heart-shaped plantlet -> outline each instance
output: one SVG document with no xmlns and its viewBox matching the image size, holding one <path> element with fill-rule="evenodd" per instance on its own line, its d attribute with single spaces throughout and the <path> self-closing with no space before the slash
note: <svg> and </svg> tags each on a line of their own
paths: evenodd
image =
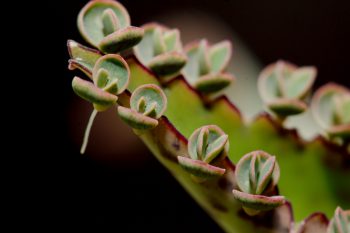
<svg viewBox="0 0 350 233">
<path fill-rule="evenodd" d="M 160 25 L 156 23 L 150 23 L 142 26 L 145 33 L 143 38 L 141 42 L 134 48 L 135 54 L 140 61 L 146 66 L 148 67 L 159 76 L 162 77 L 166 76 L 173 75 L 179 72 L 185 64 L 187 59 L 186 58 L 182 51 L 182 44 L 180 38 L 180 33 L 178 29 L 169 29 L 164 26 Z"/>
<path fill-rule="evenodd" d="M 299 114 L 305 111 L 307 107 L 305 100 L 315 80 L 317 72 L 314 67 L 302 67 L 298 68 L 294 65 L 283 61 L 278 61 L 278 62 L 270 65 L 262 71 L 258 79 L 258 89 L 262 99 L 269 109 L 273 112 L 282 120 L 289 116 Z"/>
<path fill-rule="evenodd" d="M 345 211 L 343 210 L 339 207 L 336 208 L 336 209 L 333 217 L 329 223 L 327 230 L 327 233 L 350 233 L 350 210 Z"/>
<path fill-rule="evenodd" d="M 185 49 L 188 59 L 188 61 L 183 71 L 185 77 L 189 82 L 192 85 L 198 90 L 204 93 L 214 93 L 221 90 L 226 87 L 234 80 L 234 76 L 230 74 L 224 72 L 230 60 L 232 53 L 232 44 L 228 41 L 223 41 L 212 46 L 209 46 L 208 41 L 204 39 L 198 42 L 194 42 L 187 45 Z"/>
<path fill-rule="evenodd" d="M 158 125 L 158 119 L 162 116 L 166 109 L 167 105 L 167 100 L 166 96 L 160 87 L 156 85 L 152 84 L 145 84 L 135 89 L 131 96 L 130 101 L 130 108 L 119 106 L 118 108 L 118 112 L 122 120 L 129 124 L 132 128 L 142 130 L 146 130 L 154 128 Z"/>
<path fill-rule="evenodd" d="M 93 121 L 99 111 L 104 111 L 115 104 L 118 98 L 117 95 L 122 93 L 127 88 L 129 81 L 130 73 L 128 65 L 124 59 L 120 56 L 115 54 L 111 54 L 100 57 L 95 63 L 92 72 L 92 78 L 94 83 L 84 80 L 78 77 L 75 77 L 72 82 L 72 86 L 75 93 L 84 99 L 92 103 L 94 107 L 94 111 L 92 113 L 87 126 L 81 150 L 82 155 L 84 153 L 87 145 L 89 135 Z"/>
<path fill-rule="evenodd" d="M 95 47 L 105 53 L 117 53 L 132 47 L 140 42 L 143 36 L 143 29 L 130 26 L 130 18 L 127 11 L 119 2 L 111 0 L 95 0 L 89 2 L 80 12 L 78 18 L 78 27 L 81 34 L 85 40 Z"/>
<path fill-rule="evenodd" d="M 250 215 L 255 215 L 261 212 L 273 209 L 285 203 L 285 198 L 282 196 L 266 196 L 278 183 L 280 172 L 276 158 L 263 151 L 253 151 L 243 156 L 239 161 L 236 167 L 235 174 L 238 186 L 241 191 L 237 190 L 233 190 L 233 194 L 236 199 L 241 202 L 246 213 Z"/>
<path fill-rule="evenodd" d="M 208 125 L 197 129 L 194 131 L 188 140 L 188 153 L 190 158 L 181 156 L 178 156 L 178 161 L 182 168 L 184 169 L 194 176 L 196 181 L 204 181 L 205 179 L 219 177 L 225 173 L 225 169 L 215 166 L 209 164 L 214 163 L 220 160 L 227 155 L 229 147 L 228 139 L 228 135 L 223 132 L 218 126 L 214 125 Z"/>
<path fill-rule="evenodd" d="M 350 90 L 345 87 L 336 84 L 330 83 L 318 89 L 315 94 L 312 100 L 312 105 L 311 105 L 313 114 L 316 120 L 329 136 L 332 140 L 333 139 L 339 138 L 344 144 L 349 143 L 350 145 Z"/>
</svg>

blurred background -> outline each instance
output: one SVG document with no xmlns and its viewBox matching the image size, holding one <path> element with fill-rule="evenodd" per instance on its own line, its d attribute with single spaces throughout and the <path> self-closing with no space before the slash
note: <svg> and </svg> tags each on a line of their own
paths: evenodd
<svg viewBox="0 0 350 233">
<path fill-rule="evenodd" d="M 85 127 L 92 109 L 91 105 L 76 97 L 71 89 L 71 80 L 75 75 L 84 76 L 78 72 L 72 72 L 67 69 L 68 54 L 66 47 L 67 38 L 86 44 L 79 34 L 76 25 L 76 16 L 87 1 L 79 0 L 72 1 L 62 0 L 55 3 L 47 2 L 43 6 L 49 10 L 54 26 L 44 31 L 44 38 L 50 38 L 55 56 L 49 58 L 55 62 L 55 68 L 48 68 L 54 82 L 50 89 L 52 105 L 47 107 L 48 111 L 40 116 L 44 130 L 39 153 L 45 154 L 43 161 L 45 170 L 52 174 L 44 185 L 52 185 L 54 195 L 47 196 L 46 209 L 43 213 L 56 223 L 51 228 L 57 227 L 94 228 L 101 232 L 223 232 L 218 227 L 159 163 L 142 143 L 132 133 L 129 127 L 120 122 L 114 109 L 98 115 L 93 126 L 89 144 L 85 155 L 80 155 L 79 151 Z M 237 103 L 242 108 L 246 108 L 248 116 L 255 109 L 254 100 L 257 95 L 254 84 L 256 76 L 262 67 L 279 59 L 284 59 L 299 65 L 315 65 L 318 69 L 317 86 L 333 81 L 350 87 L 350 76 L 348 71 L 350 67 L 350 5 L 347 1 L 313 0 L 256 1 L 240 0 L 186 0 L 155 0 L 143 1 L 119 1 L 128 9 L 133 25 L 138 26 L 150 21 L 159 21 L 170 27 L 176 27 L 181 30 L 183 42 L 188 42 L 196 38 L 207 37 L 213 43 L 227 38 L 233 41 L 234 53 L 230 68 L 237 76 L 240 87 L 245 85 L 251 87 L 247 104 Z M 226 92 L 235 100 L 237 91 L 233 87 Z"/>
</svg>

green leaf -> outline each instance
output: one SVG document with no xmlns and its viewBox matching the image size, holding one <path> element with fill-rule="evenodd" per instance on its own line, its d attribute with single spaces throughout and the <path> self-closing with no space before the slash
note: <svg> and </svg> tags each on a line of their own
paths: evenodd
<svg viewBox="0 0 350 233">
<path fill-rule="evenodd" d="M 258 180 L 256 188 L 255 194 L 262 194 L 269 183 L 271 181 L 274 169 L 276 158 L 273 156 L 269 157 L 264 163 L 260 169 L 259 167 L 258 176 Z"/>
<path fill-rule="evenodd" d="M 158 125 L 158 121 L 157 120 L 150 117 L 144 115 L 132 109 L 127 108 L 120 106 L 118 106 L 118 113 L 122 120 L 133 128 L 135 129 L 142 130 L 148 130 L 153 128 L 157 126 Z"/>
<path fill-rule="evenodd" d="M 195 160 L 188 158 L 180 156 L 178 156 L 178 161 L 181 167 L 185 170 L 193 175 L 197 176 L 202 178 L 209 179 L 217 178 L 221 176 L 225 173 L 225 169 L 210 165 L 207 163 L 199 160 Z"/>
<path fill-rule="evenodd" d="M 211 66 L 211 72 L 214 73 L 220 72 L 224 70 L 227 66 L 229 62 L 232 55 L 232 47 L 231 42 L 227 41 L 223 41 L 221 42 L 216 44 L 211 47 L 209 51 L 209 57 Z"/>
<path fill-rule="evenodd" d="M 206 151 L 206 155 L 204 159 L 205 162 L 209 163 L 212 161 L 223 151 L 228 140 L 228 135 L 225 134 L 220 136 L 213 141 L 211 141 L 208 143 L 208 147 Z"/>
<path fill-rule="evenodd" d="M 68 51 L 71 58 L 69 61 L 70 64 L 69 67 L 70 70 L 73 70 L 77 68 L 83 71 L 87 76 L 91 78 L 92 74 L 92 70 L 96 62 L 101 56 L 100 52 L 97 50 L 92 49 L 82 45 L 78 43 L 73 40 L 68 40 L 67 43 Z"/>
<path fill-rule="evenodd" d="M 133 91 L 130 101 L 130 105 L 133 110 L 137 111 L 139 108 L 139 101 L 142 97 L 146 103 L 146 108 L 145 110 L 146 112 L 151 108 L 155 107 L 154 112 L 155 110 L 155 114 L 154 118 L 158 119 L 162 116 L 166 109 L 167 105 L 167 98 L 164 93 L 159 87 L 159 86 L 152 84 L 146 84 L 148 85 L 143 85 L 138 87 L 137 89 Z"/>
<path fill-rule="evenodd" d="M 139 43 L 142 39 L 144 33 L 142 28 L 135 27 L 131 26 L 128 26 L 128 27 L 118 30 L 111 34 L 110 34 L 102 39 L 98 45 L 98 47 L 102 52 L 109 53 L 118 53 L 131 48 Z"/>
<path fill-rule="evenodd" d="M 300 101 L 292 99 L 283 99 L 281 98 L 274 101 L 271 101 L 267 106 L 269 109 L 279 116 L 284 117 L 295 115 L 302 113 L 307 109 L 307 105 L 302 101 Z"/>
<path fill-rule="evenodd" d="M 227 87 L 235 80 L 234 76 L 231 75 L 227 73 L 219 73 L 219 74 L 212 75 L 214 74 L 209 74 L 201 77 L 194 83 L 194 87 L 201 92 L 206 93 L 214 93 L 219 91 Z"/>
<path fill-rule="evenodd" d="M 160 76 L 164 76 L 173 74 L 178 72 L 183 68 L 186 63 L 187 59 L 184 55 L 177 52 L 169 52 L 157 56 L 151 60 L 151 61 L 148 65 L 150 69 L 158 75 Z"/>
<path fill-rule="evenodd" d="M 127 87 L 129 83 L 130 72 L 129 67 L 125 60 L 121 56 L 114 54 L 111 54 L 100 57 L 96 62 L 94 68 L 92 72 L 94 82 L 98 87 L 103 88 L 107 87 L 112 94 L 119 94 L 123 92 Z M 114 86 L 110 86 L 112 82 Z"/>
<path fill-rule="evenodd" d="M 106 36 L 120 29 L 120 24 L 118 19 L 116 15 L 112 9 L 108 8 L 103 12 L 102 16 L 103 30 L 103 34 Z"/>
<path fill-rule="evenodd" d="M 180 31 L 177 29 L 173 29 L 171 30 L 165 31 L 163 37 L 166 49 L 166 52 L 177 51 L 181 51 L 182 49 L 182 47 L 180 37 Z"/>
<path fill-rule="evenodd" d="M 115 104 L 118 98 L 118 97 L 102 90 L 98 88 L 92 83 L 84 80 L 78 77 L 74 77 L 73 82 L 72 80 L 72 85 L 74 92 L 82 98 L 94 104 L 94 107 L 99 111 L 103 111 Z"/>
<path fill-rule="evenodd" d="M 255 195 L 242 192 L 241 192 L 237 190 L 233 190 L 233 195 L 237 200 L 241 202 L 244 207 L 256 210 L 262 211 L 266 211 L 271 210 L 275 208 L 284 204 L 286 200 L 284 196 L 271 196 L 271 197 L 260 195 Z"/>
<path fill-rule="evenodd" d="M 102 23 L 105 21 L 105 15 L 106 10 L 112 10 L 114 14 L 118 20 L 119 28 L 123 29 L 130 25 L 130 19 L 129 15 L 127 11 L 119 2 L 110 0 L 95 0 L 91 1 L 84 6 L 80 12 L 78 16 L 78 28 L 81 34 L 86 41 L 95 47 L 98 47 L 102 39 L 106 36 L 105 32 L 105 28 L 106 24 Z M 110 29 L 107 30 L 110 31 Z"/>
<path fill-rule="evenodd" d="M 285 83 L 285 97 L 290 98 L 297 99 L 301 99 L 305 97 L 306 95 L 310 90 L 315 80 L 317 71 L 314 67 L 301 67 L 294 71 L 291 76 L 286 78 Z"/>
</svg>

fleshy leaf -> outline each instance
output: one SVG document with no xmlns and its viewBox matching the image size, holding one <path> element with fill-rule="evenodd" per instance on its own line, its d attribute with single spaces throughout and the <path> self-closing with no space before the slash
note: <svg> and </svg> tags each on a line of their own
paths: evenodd
<svg viewBox="0 0 350 233">
<path fill-rule="evenodd" d="M 265 190 L 267 185 L 271 182 L 272 187 L 276 186 L 278 182 L 280 173 L 278 165 L 274 158 L 274 157 L 263 151 L 253 151 L 243 156 L 239 161 L 236 166 L 235 176 L 236 176 L 238 186 L 242 191 L 246 193 L 257 194 L 263 194 Z"/>
<path fill-rule="evenodd" d="M 108 35 L 102 39 L 98 45 L 98 47 L 102 52 L 109 53 L 118 53 L 131 48 L 139 43 L 142 39 L 144 32 L 142 28 L 135 27 L 131 26 L 128 26 L 128 27 L 118 30 L 113 33 Z"/>
<path fill-rule="evenodd" d="M 206 93 L 213 93 L 221 90 L 228 86 L 235 80 L 234 76 L 231 75 L 227 73 L 219 73 L 219 74 L 212 75 L 214 74 L 209 74 L 201 77 L 194 83 L 194 87 L 201 92 Z"/>
<path fill-rule="evenodd" d="M 337 207 L 335 211 L 334 217 L 331 220 L 328 226 L 327 233 L 349 233 L 350 231 L 350 225 L 348 221 L 348 219 L 345 212 L 339 207 Z"/>
<path fill-rule="evenodd" d="M 210 72 L 210 63 L 208 55 L 208 41 L 206 40 L 201 40 L 199 43 L 198 51 L 198 55 L 199 71 L 199 76 L 204 75 Z"/>
<path fill-rule="evenodd" d="M 132 109 L 127 108 L 120 106 L 118 106 L 118 113 L 122 120 L 132 127 L 132 128 L 142 130 L 148 130 L 153 128 L 157 126 L 158 125 L 158 121 L 157 120 L 150 117 L 144 115 Z"/>
<path fill-rule="evenodd" d="M 115 94 L 119 94 L 123 92 L 127 87 L 129 83 L 130 72 L 129 67 L 125 60 L 120 56 L 116 54 L 111 54 L 100 57 L 96 62 L 93 71 L 92 71 L 94 83 L 99 87 L 103 89 L 103 88 L 108 87 L 110 93 Z M 116 87 L 111 88 L 110 84 L 112 83 L 115 83 L 112 85 L 116 85 Z"/>
<path fill-rule="evenodd" d="M 349 134 L 350 122 L 348 121 L 349 117 L 347 114 L 349 114 L 350 90 L 345 87 L 336 84 L 330 83 L 323 86 L 317 90 L 312 100 L 311 106 L 313 115 L 317 122 L 331 137 L 335 137 L 348 138 Z"/>
<path fill-rule="evenodd" d="M 306 95 L 309 91 L 316 77 L 317 71 L 314 67 L 301 67 L 294 71 L 290 77 L 285 80 L 285 97 L 287 98 L 291 98 L 300 99 L 306 96 Z"/>
<path fill-rule="evenodd" d="M 178 156 L 178 161 L 181 167 L 188 172 L 195 176 L 202 178 L 208 179 L 213 178 L 217 178 L 221 176 L 225 173 L 225 169 L 210 165 L 209 164 L 199 160 L 195 160 L 188 158 L 180 156 Z"/>
<path fill-rule="evenodd" d="M 165 31 L 163 37 L 167 52 L 176 51 L 180 51 L 182 50 L 182 46 L 180 38 L 180 31 L 177 29 L 173 29 L 171 30 Z"/>
<path fill-rule="evenodd" d="M 258 179 L 255 193 L 258 194 L 262 194 L 268 184 L 271 180 L 274 169 L 276 158 L 273 156 L 271 156 L 271 157 L 267 159 L 260 169 L 258 176 Z"/>
<path fill-rule="evenodd" d="M 232 55 L 232 46 L 230 42 L 228 41 L 223 41 L 221 42 L 216 44 L 211 47 L 209 51 L 209 55 L 211 71 L 213 73 L 215 73 L 223 71 L 227 66 L 230 59 Z"/>
<path fill-rule="evenodd" d="M 103 12 L 102 17 L 103 29 L 103 33 L 104 35 L 108 35 L 120 29 L 120 24 L 118 19 L 116 15 L 112 9 L 108 8 Z"/>
<path fill-rule="evenodd" d="M 267 196 L 250 194 L 238 191 L 239 190 L 232 190 L 233 194 L 234 198 L 235 198 L 242 203 L 243 207 L 255 210 L 262 211 L 266 211 L 271 210 L 275 208 L 284 204 L 286 200 L 285 201 L 285 197 L 281 196 Z"/>
<path fill-rule="evenodd" d="M 209 143 L 208 141 L 208 145 L 209 144 L 206 150 L 205 157 L 203 160 L 205 162 L 209 163 L 212 161 L 223 151 L 226 144 L 228 140 L 228 135 L 224 134 L 225 135 L 222 135 L 213 141 Z"/>
<path fill-rule="evenodd" d="M 207 163 L 209 163 L 217 157 L 223 150 L 227 151 L 224 153 L 227 153 L 229 148 L 228 137 L 218 126 L 214 125 L 206 125 L 195 130 L 191 135 L 188 140 L 188 152 L 191 158 L 195 160 L 202 160 Z"/>
<path fill-rule="evenodd" d="M 73 82 L 72 80 L 72 85 L 74 92 L 82 98 L 94 104 L 95 109 L 99 111 L 103 111 L 115 104 L 118 98 L 118 97 L 102 90 L 97 87 L 92 83 L 88 81 L 86 81 L 78 77 L 74 77 Z"/>
<path fill-rule="evenodd" d="M 123 29 L 130 25 L 130 18 L 128 13 L 126 9 L 119 2 L 110 0 L 95 0 L 91 1 L 84 6 L 80 12 L 78 18 L 78 27 L 81 34 L 87 42 L 94 46 L 94 47 L 98 47 L 101 41 L 107 34 L 104 28 L 104 24 L 103 22 L 105 17 L 103 17 L 107 9 L 108 10 L 112 10 L 117 18 L 120 29 Z M 111 30 L 106 30 L 109 32 Z"/>
<path fill-rule="evenodd" d="M 71 59 L 69 61 L 69 70 L 73 70 L 77 68 L 83 71 L 87 76 L 91 78 L 92 74 L 92 70 L 96 62 L 101 56 L 100 52 L 97 50 L 92 49 L 82 45 L 73 40 L 68 40 L 67 43 L 68 51 L 70 55 Z"/>
<path fill-rule="evenodd" d="M 145 112 L 149 109 L 149 105 L 153 105 L 154 102 L 155 104 L 155 114 L 154 118 L 158 119 L 158 118 L 162 116 L 166 109 L 167 105 L 167 98 L 162 90 L 159 86 L 152 84 L 147 84 L 140 86 L 134 90 L 130 99 L 130 106 L 133 110 L 137 111 L 139 108 L 139 101 L 142 97 L 143 98 L 146 104 Z"/>
<path fill-rule="evenodd" d="M 153 38 L 154 48 L 153 55 L 156 56 L 162 54 L 166 51 L 166 45 L 164 41 L 163 36 L 162 28 L 160 27 L 156 27 L 153 32 Z"/>
<path fill-rule="evenodd" d="M 283 85 L 282 80 L 283 82 L 283 76 L 289 76 L 295 69 L 296 71 L 296 66 L 292 64 L 282 61 L 278 61 L 278 62 L 271 64 L 264 69 L 263 70 L 260 74 L 258 78 L 258 90 L 260 94 L 260 95 L 265 103 L 268 103 L 282 97 Z"/>
<path fill-rule="evenodd" d="M 176 52 L 169 52 L 157 56 L 151 60 L 151 61 L 148 65 L 150 69 L 158 75 L 160 76 L 164 76 L 176 73 L 182 69 L 186 63 L 187 59 L 186 58 L 183 54 Z"/>
<path fill-rule="evenodd" d="M 326 233 L 327 231 L 328 222 L 329 222 L 327 218 L 324 214 L 318 213 L 314 213 L 305 219 L 301 224 L 297 232 L 298 233 Z"/>
<path fill-rule="evenodd" d="M 283 98 L 272 101 L 267 105 L 269 109 L 279 116 L 284 117 L 299 114 L 303 112 L 307 109 L 307 105 L 302 101 L 300 101 L 292 99 L 281 99 Z"/>
</svg>

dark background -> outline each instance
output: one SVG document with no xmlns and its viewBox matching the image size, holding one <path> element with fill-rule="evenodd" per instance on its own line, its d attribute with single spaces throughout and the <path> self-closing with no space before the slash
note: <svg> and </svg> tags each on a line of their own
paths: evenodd
<svg viewBox="0 0 350 233">
<path fill-rule="evenodd" d="M 80 156 L 77 145 L 71 140 L 68 115 L 71 110 L 71 102 L 76 99 L 71 90 L 71 79 L 75 73 L 67 70 L 67 60 L 66 39 L 72 39 L 83 42 L 76 28 L 76 18 L 79 11 L 86 1 L 76 1 L 61 0 L 54 3 L 50 1 L 42 4 L 44 10 L 38 15 L 44 20 L 49 20 L 52 26 L 47 28 L 42 20 L 37 26 L 41 29 L 37 41 L 43 43 L 39 55 L 38 64 L 41 68 L 40 84 L 35 87 L 39 90 L 28 101 L 32 102 L 44 96 L 50 102 L 34 109 L 37 113 L 22 135 L 28 143 L 27 148 L 32 149 L 40 158 L 36 163 L 38 169 L 33 169 L 37 175 L 29 181 L 27 192 L 32 193 L 35 198 L 27 198 L 30 205 L 29 213 L 35 220 L 30 223 L 53 229 L 61 228 L 68 229 L 95 229 L 100 232 L 222 232 L 217 226 L 147 150 L 142 150 L 147 158 L 142 166 L 128 162 L 97 162 L 88 155 Z M 333 80 L 349 86 L 350 50 L 350 5 L 345 1 L 301 0 L 271 1 L 224 0 L 208 1 L 187 0 L 135 1 L 121 1 L 128 10 L 135 26 L 152 20 L 152 14 L 169 9 L 182 11 L 189 7 L 215 15 L 228 23 L 265 65 L 281 58 L 292 61 L 299 65 L 316 65 L 319 71 L 317 86 Z M 30 132 L 37 132 L 40 136 L 36 137 Z M 136 156 L 127 154 L 119 156 Z"/>
</svg>

